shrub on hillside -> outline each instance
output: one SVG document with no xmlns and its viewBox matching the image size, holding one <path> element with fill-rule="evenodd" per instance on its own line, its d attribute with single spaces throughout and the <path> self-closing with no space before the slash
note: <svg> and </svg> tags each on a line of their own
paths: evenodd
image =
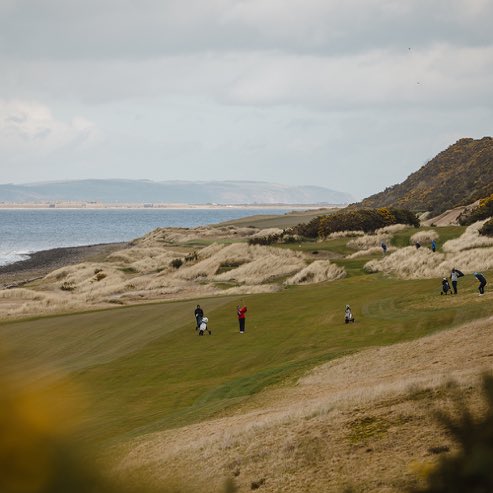
<svg viewBox="0 0 493 493">
<path fill-rule="evenodd" d="M 493 219 L 491 219 L 487 221 L 479 231 L 480 235 L 493 237 Z"/>
<path fill-rule="evenodd" d="M 265 236 L 253 237 L 248 240 L 248 244 L 251 245 L 261 245 L 265 246 L 280 242 L 281 236 L 280 234 L 273 234 Z"/>
<path fill-rule="evenodd" d="M 475 222 L 486 219 L 493 216 L 493 194 L 485 198 L 481 199 L 477 207 L 463 213 L 458 217 L 459 224 L 464 225 L 469 225 Z"/>
<path fill-rule="evenodd" d="M 170 266 L 176 269 L 180 268 L 183 264 L 183 263 L 182 259 L 179 258 L 175 258 L 170 262 Z"/>
<path fill-rule="evenodd" d="M 463 402 L 458 391 L 456 397 L 457 416 L 452 416 L 441 412 L 437 412 L 437 419 L 445 428 L 450 436 L 459 445 L 459 451 L 452 455 L 443 455 L 436 468 L 427 476 L 427 485 L 423 488 L 411 489 L 415 493 L 485 492 L 493 491 L 493 376 L 484 376 L 483 381 L 483 390 L 487 406 L 485 414 L 480 419 L 475 419 L 471 411 Z"/>
<path fill-rule="evenodd" d="M 493 138 L 485 137 L 479 140 L 468 138 L 461 139 L 431 160 L 420 169 L 412 174 L 402 183 L 388 188 L 383 191 L 363 200 L 361 206 L 368 207 L 396 206 L 422 212 L 430 211 L 432 218 L 448 209 L 462 205 L 466 205 L 493 193 Z"/>
<path fill-rule="evenodd" d="M 60 287 L 61 290 L 64 291 L 72 292 L 73 291 L 76 289 L 75 284 L 73 281 L 65 281 Z"/>
<path fill-rule="evenodd" d="M 299 239 L 289 231 L 285 231 L 278 233 L 268 234 L 264 236 L 257 235 L 249 239 L 248 242 L 249 245 L 261 245 L 266 246 L 278 243 L 283 244 L 295 243 Z"/>
<path fill-rule="evenodd" d="M 321 216 L 316 217 L 306 224 L 299 224 L 292 229 L 294 233 L 308 238 L 327 237 L 331 234 L 337 232 L 350 230 L 354 231 L 358 230 L 367 233 L 371 233 L 378 229 L 395 224 L 406 224 L 419 227 L 419 221 L 414 213 L 408 210 L 389 208 L 380 208 L 376 209 L 345 209 L 329 215 Z"/>
</svg>

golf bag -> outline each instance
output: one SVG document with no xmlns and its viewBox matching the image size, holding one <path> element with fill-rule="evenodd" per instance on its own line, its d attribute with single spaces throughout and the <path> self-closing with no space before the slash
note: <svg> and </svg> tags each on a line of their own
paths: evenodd
<svg viewBox="0 0 493 493">
<path fill-rule="evenodd" d="M 445 278 L 443 278 L 442 283 L 442 289 L 441 294 L 443 294 L 447 295 L 449 292 L 451 288 L 450 289 L 450 285 L 447 279 Z"/>
<path fill-rule="evenodd" d="M 209 335 L 212 335 L 211 329 L 210 331 L 207 326 L 208 320 L 208 318 L 207 317 L 203 317 L 200 324 L 199 329 L 199 336 L 203 336 L 205 332 L 208 332 Z"/>
<path fill-rule="evenodd" d="M 345 314 L 345 323 L 347 324 L 351 322 L 354 323 L 355 321 L 351 310 L 349 306 L 350 305 L 346 305 Z"/>
</svg>

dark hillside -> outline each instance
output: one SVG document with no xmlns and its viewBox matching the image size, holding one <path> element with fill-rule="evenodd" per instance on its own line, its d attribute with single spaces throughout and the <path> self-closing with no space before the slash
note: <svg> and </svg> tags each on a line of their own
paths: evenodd
<svg viewBox="0 0 493 493">
<path fill-rule="evenodd" d="M 438 214 L 455 207 L 468 204 L 493 193 L 493 138 L 485 137 L 479 140 L 468 138 L 461 139 L 445 150 L 440 153 L 417 171 L 411 174 L 403 183 L 392 186 L 381 192 L 364 199 L 360 205 L 364 207 L 393 207 L 410 209 L 416 211 L 429 211 L 433 214 Z"/>
</svg>

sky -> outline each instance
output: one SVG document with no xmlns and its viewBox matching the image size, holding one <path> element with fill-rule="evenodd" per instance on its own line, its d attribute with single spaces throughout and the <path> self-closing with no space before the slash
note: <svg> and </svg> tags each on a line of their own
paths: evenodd
<svg viewBox="0 0 493 493">
<path fill-rule="evenodd" d="M 292 185 L 319 185 L 363 198 L 401 181 L 459 138 L 493 136 L 493 2 L 489 0 L 37 0 L 0 0 L 0 184 L 90 178 L 113 178 L 161 180 L 256 180 Z"/>
</svg>

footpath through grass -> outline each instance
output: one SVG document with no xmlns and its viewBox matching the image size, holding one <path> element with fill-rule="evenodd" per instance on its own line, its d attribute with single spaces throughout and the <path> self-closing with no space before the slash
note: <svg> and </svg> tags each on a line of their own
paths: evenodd
<svg viewBox="0 0 493 493">
<path fill-rule="evenodd" d="M 268 386 L 288 383 L 319 363 L 368 347 L 390 344 L 418 337 L 492 314 L 493 305 L 489 296 L 477 297 L 477 284 L 471 276 L 461 279 L 459 296 L 440 296 L 438 280 L 403 281 L 376 275 L 360 275 L 334 282 L 304 287 L 292 287 L 278 293 L 246 296 L 242 300 L 248 305 L 246 334 L 239 335 L 235 310 L 240 298 L 226 297 L 145 305 L 0 324 L 0 339 L 19 367 L 34 367 L 39 375 L 47 367 L 59 368 L 83 390 L 84 400 L 90 404 L 84 411 L 87 422 L 84 438 L 93 444 L 102 445 L 116 444 L 142 434 L 197 422 L 220 413 L 232 412 L 242 400 Z M 194 329 L 193 311 L 197 303 L 201 304 L 210 320 L 213 336 L 198 337 Z M 343 324 L 344 306 L 351 303 L 356 320 L 356 324 Z"/>
</svg>

